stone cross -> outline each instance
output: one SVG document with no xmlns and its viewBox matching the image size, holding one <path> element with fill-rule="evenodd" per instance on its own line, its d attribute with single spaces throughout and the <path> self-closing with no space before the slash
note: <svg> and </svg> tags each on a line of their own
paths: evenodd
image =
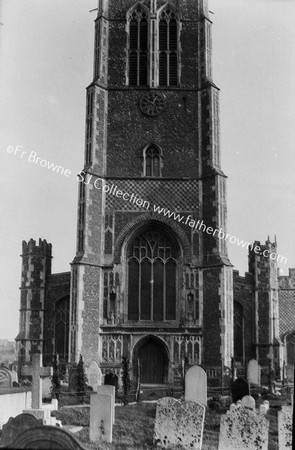
<svg viewBox="0 0 295 450">
<path fill-rule="evenodd" d="M 32 365 L 22 368 L 22 375 L 28 376 L 32 376 L 32 409 L 42 409 L 42 377 L 52 376 L 53 372 L 52 367 L 42 367 L 41 362 L 41 353 L 34 353 L 32 356 Z"/>
</svg>

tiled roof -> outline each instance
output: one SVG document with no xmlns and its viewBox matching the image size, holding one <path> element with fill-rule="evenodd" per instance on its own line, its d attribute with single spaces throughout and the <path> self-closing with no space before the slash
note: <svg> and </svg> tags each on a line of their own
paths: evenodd
<svg viewBox="0 0 295 450">
<path fill-rule="evenodd" d="M 280 321 L 279 319 L 280 327 L 280 336 L 291 330 L 295 330 L 295 290 L 291 289 L 287 289 L 285 290 L 279 290 L 279 313 Z"/>
</svg>

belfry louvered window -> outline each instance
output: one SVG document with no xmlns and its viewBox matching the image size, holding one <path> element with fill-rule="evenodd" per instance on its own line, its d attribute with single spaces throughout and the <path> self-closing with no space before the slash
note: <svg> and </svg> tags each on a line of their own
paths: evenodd
<svg viewBox="0 0 295 450">
<path fill-rule="evenodd" d="M 176 14 L 169 9 L 166 9 L 161 12 L 159 19 L 159 86 L 177 86 L 178 82 L 178 22 Z"/>
<path fill-rule="evenodd" d="M 176 282 L 178 250 L 174 241 L 155 225 L 153 225 L 148 228 L 138 233 L 130 244 L 128 251 L 128 319 L 136 321 L 141 320 L 155 321 L 176 320 Z"/>
<path fill-rule="evenodd" d="M 148 45 L 148 32 L 149 26 L 147 14 L 140 6 L 136 10 L 132 12 L 129 21 L 129 85 L 136 86 L 146 86 L 148 83 L 148 60 L 149 56 Z"/>
</svg>

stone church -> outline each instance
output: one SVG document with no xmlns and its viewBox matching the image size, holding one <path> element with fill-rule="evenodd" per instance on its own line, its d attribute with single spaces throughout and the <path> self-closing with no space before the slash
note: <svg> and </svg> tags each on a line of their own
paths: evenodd
<svg viewBox="0 0 295 450">
<path fill-rule="evenodd" d="M 295 314 L 284 316 L 287 304 L 293 306 L 295 301 L 295 271 L 290 272 L 290 277 L 277 277 L 277 262 L 249 251 L 249 272 L 243 277 L 234 270 L 228 258 L 226 242 L 212 230 L 227 230 L 226 176 L 222 171 L 220 159 L 219 90 L 213 81 L 211 63 L 211 23 L 206 0 L 99 0 L 96 22 L 93 79 L 87 89 L 84 165 L 78 177 L 79 194 L 76 253 L 69 272 L 51 274 L 52 247 L 44 240 L 23 242 L 19 333 L 16 339 L 20 370 L 30 359 L 32 352 L 40 351 L 43 355 L 43 365 L 50 364 L 53 354 L 57 353 L 64 364 L 72 365 L 82 353 L 86 367 L 95 362 L 103 374 L 120 374 L 123 354 L 129 356 L 134 378 L 138 376 L 143 384 L 177 384 L 180 380 L 184 361 L 202 366 L 208 373 L 209 382 L 218 386 L 234 365 L 240 374 L 244 374 L 249 360 L 256 358 L 266 376 L 272 368 L 278 379 L 282 377 L 294 350 Z M 261 248 L 276 252 L 276 244 L 268 240 Z M 206 224 L 206 231 L 191 224 Z M 294 346 L 287 351 L 288 342 Z"/>
</svg>

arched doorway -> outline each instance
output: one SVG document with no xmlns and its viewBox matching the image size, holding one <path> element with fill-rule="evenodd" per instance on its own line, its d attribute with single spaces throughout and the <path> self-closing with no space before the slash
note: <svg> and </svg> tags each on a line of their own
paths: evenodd
<svg viewBox="0 0 295 450">
<path fill-rule="evenodd" d="M 167 382 L 168 374 L 168 360 L 167 351 L 163 342 L 159 339 L 153 336 L 149 336 L 140 341 L 134 352 L 134 363 L 135 371 L 138 375 L 138 368 L 139 370 L 141 384 L 164 384 Z"/>
</svg>

